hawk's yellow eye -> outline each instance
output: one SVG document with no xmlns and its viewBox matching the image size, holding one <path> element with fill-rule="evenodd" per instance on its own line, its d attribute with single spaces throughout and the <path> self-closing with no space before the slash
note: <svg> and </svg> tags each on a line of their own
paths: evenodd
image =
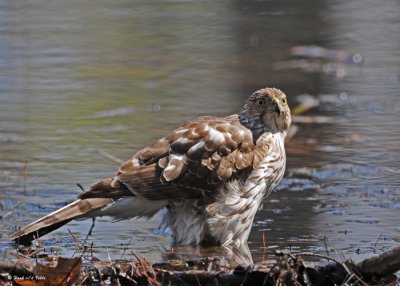
<svg viewBox="0 0 400 286">
<path fill-rule="evenodd" d="M 265 99 L 263 98 L 259 99 L 257 101 L 257 106 L 260 106 L 261 107 L 265 105 Z"/>
<path fill-rule="evenodd" d="M 285 98 L 283 98 L 282 101 L 283 104 L 287 104 L 287 99 Z"/>
</svg>

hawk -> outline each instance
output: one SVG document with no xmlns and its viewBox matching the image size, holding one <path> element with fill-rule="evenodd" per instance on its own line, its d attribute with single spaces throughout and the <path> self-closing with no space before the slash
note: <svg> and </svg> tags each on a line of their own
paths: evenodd
<svg viewBox="0 0 400 286">
<path fill-rule="evenodd" d="M 286 159 L 284 140 L 291 123 L 291 116 L 286 96 L 281 90 L 274 88 L 264 88 L 252 93 L 238 114 L 222 117 L 203 116 L 186 122 L 164 137 L 134 154 L 133 158 L 123 163 L 114 177 L 102 180 L 96 183 L 87 191 L 80 194 L 76 201 L 24 227 L 9 236 L 18 243 L 29 244 L 32 240 L 60 227 L 73 219 L 82 219 L 100 216 L 110 216 L 117 220 L 138 217 L 151 217 L 161 209 L 165 208 L 166 212 L 162 224 L 171 229 L 176 243 L 187 244 L 241 245 L 246 243 L 250 232 L 253 220 L 265 197 L 272 192 L 281 180 L 285 171 Z"/>
</svg>

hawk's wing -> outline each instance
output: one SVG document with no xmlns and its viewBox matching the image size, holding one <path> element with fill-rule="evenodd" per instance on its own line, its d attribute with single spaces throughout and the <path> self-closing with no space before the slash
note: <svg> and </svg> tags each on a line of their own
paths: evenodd
<svg viewBox="0 0 400 286">
<path fill-rule="evenodd" d="M 163 138 L 151 145 L 137 152 L 132 159 L 122 164 L 114 179 L 114 186 L 120 183 L 135 195 L 143 196 L 149 199 L 165 199 L 195 197 L 211 192 L 223 182 L 236 178 L 241 179 L 244 174 L 256 167 L 268 151 L 269 145 L 266 141 L 267 136 L 261 136 L 254 144 L 252 132 L 241 124 L 236 114 L 225 118 L 207 117 L 201 117 L 195 120 L 187 122 Z"/>
</svg>

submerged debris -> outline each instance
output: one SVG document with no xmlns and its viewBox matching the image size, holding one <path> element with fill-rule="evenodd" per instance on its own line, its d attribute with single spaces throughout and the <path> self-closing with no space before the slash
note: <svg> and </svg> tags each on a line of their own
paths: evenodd
<svg viewBox="0 0 400 286">
<path fill-rule="evenodd" d="M 304 46 L 295 46 L 290 49 L 290 53 L 292 56 L 299 57 L 314 59 L 324 59 L 328 61 L 336 62 L 340 62 L 348 64 L 359 64 L 363 62 L 363 56 L 359 53 L 354 53 L 348 52 L 341 50 L 333 50 L 314 45 L 306 45 Z"/>
<path fill-rule="evenodd" d="M 364 58 L 362 54 L 357 52 L 349 52 L 341 50 L 334 50 L 314 45 L 307 45 L 303 46 L 294 46 L 289 50 L 290 60 L 275 63 L 274 68 L 278 70 L 299 69 L 306 72 L 321 73 L 340 79 L 346 76 L 350 67 L 358 67 L 364 62 Z"/>
<path fill-rule="evenodd" d="M 135 260 L 110 261 L 81 266 L 82 260 L 78 258 L 47 257 L 35 263 L 31 262 L 0 263 L 0 285 L 125 285 L 231 285 L 254 285 L 286 286 L 311 285 L 317 286 L 344 285 L 396 285 L 396 276 L 392 274 L 400 269 L 400 247 L 386 253 L 368 259 L 356 264 L 351 261 L 338 261 L 330 257 L 309 253 L 293 254 L 286 252 L 277 251 L 275 255 L 276 259 L 272 261 L 266 261 L 247 268 L 239 267 L 232 269 L 221 263 L 219 258 L 210 257 L 188 261 L 173 261 L 162 263 L 152 264 L 145 259 L 133 253 Z M 319 267 L 306 262 L 303 258 L 313 256 L 327 259 L 333 262 Z"/>
</svg>

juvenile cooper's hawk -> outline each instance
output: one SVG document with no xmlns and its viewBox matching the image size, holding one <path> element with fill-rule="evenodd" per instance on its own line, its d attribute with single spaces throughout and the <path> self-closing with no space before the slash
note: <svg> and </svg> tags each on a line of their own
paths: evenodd
<svg viewBox="0 0 400 286">
<path fill-rule="evenodd" d="M 285 170 L 286 158 L 284 146 L 284 140 L 291 122 L 291 117 L 285 94 L 277 88 L 264 88 L 253 93 L 239 113 L 222 118 L 204 116 L 187 122 L 153 144 L 139 151 L 129 160 L 122 164 L 117 174 L 112 179 L 105 179 L 93 185 L 90 190 L 79 195 L 76 201 L 34 222 L 11 234 L 11 238 L 21 243 L 28 243 L 32 240 L 62 226 L 73 219 L 81 219 L 99 216 L 110 216 L 118 220 L 136 217 L 151 217 L 162 208 L 168 209 L 162 224 L 171 228 L 177 243 L 186 244 L 210 243 L 224 245 L 233 244 L 240 245 L 247 241 L 254 217 L 263 200 L 277 185 L 281 180 Z"/>
</svg>

